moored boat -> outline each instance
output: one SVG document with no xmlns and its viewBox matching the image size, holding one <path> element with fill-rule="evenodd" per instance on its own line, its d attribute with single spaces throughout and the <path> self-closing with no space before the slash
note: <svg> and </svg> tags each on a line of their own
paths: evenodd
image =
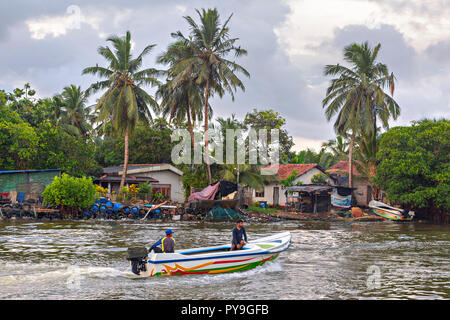
<svg viewBox="0 0 450 320">
<path fill-rule="evenodd" d="M 412 220 L 414 216 L 414 212 L 412 211 L 408 211 L 398 208 L 393 207 L 378 201 L 373 200 L 369 202 L 369 208 L 371 208 L 375 214 L 389 220 L 396 221 L 410 221 Z"/>
<path fill-rule="evenodd" d="M 225 273 L 248 270 L 264 264 L 265 262 L 273 260 L 278 256 L 280 252 L 287 250 L 290 244 L 291 238 L 290 232 L 285 232 L 251 241 L 250 241 L 240 250 L 230 251 L 230 245 L 215 246 L 209 247 L 177 250 L 173 253 L 147 253 L 147 248 L 130 248 L 127 259 L 130 260 L 133 272 L 140 277 L 147 277 L 176 275 L 199 274 L 212 274 Z"/>
</svg>

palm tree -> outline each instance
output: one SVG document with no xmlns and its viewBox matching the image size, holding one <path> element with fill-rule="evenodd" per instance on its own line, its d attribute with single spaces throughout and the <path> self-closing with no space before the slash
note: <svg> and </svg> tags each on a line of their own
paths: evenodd
<svg viewBox="0 0 450 320">
<path fill-rule="evenodd" d="M 376 133 L 364 133 L 356 138 L 355 159 L 355 165 L 362 178 L 368 183 L 371 188 L 372 192 L 372 198 L 376 200 L 378 199 L 379 191 L 378 187 L 373 181 L 376 175 L 377 159 L 376 155 L 378 151 L 378 144 L 379 140 L 378 129 Z"/>
<path fill-rule="evenodd" d="M 238 165 L 232 164 L 222 164 L 220 174 L 224 180 L 233 181 L 241 185 L 248 186 L 253 189 L 258 190 L 262 189 L 266 184 L 277 181 L 276 176 L 272 175 L 261 175 L 260 167 L 259 165 L 243 164 Z"/>
<path fill-rule="evenodd" d="M 106 92 L 97 100 L 96 109 L 99 111 L 97 120 L 105 124 L 111 122 L 115 131 L 124 135 L 124 165 L 122 177 L 120 185 L 120 191 L 125 182 L 128 166 L 129 151 L 128 145 L 129 135 L 134 129 L 138 121 L 148 121 L 152 118 L 149 106 L 157 111 L 158 105 L 154 98 L 142 88 L 146 85 L 155 86 L 160 84 L 156 78 L 161 72 L 153 68 L 141 69 L 143 57 L 149 53 L 155 45 L 148 45 L 143 50 L 136 58 L 132 59 L 131 48 L 131 36 L 128 30 L 125 37 L 111 36 L 107 39 L 113 45 L 113 51 L 108 47 L 99 47 L 98 52 L 110 64 L 106 67 L 97 66 L 85 68 L 82 73 L 96 75 L 104 79 L 92 84 L 88 90 L 88 94 L 101 90 L 106 89 Z"/>
<path fill-rule="evenodd" d="M 326 142 L 325 141 L 322 145 L 322 149 L 326 151 L 326 150 L 330 150 L 333 155 L 337 161 L 344 160 L 347 158 L 348 154 L 348 148 L 349 142 L 344 139 L 343 137 L 338 135 L 335 139 L 331 139 Z"/>
<path fill-rule="evenodd" d="M 245 50 L 235 46 L 235 44 L 238 38 L 230 38 L 228 24 L 232 16 L 231 14 L 222 26 L 216 9 L 202 9 L 202 12 L 196 10 L 200 19 L 200 24 L 197 24 L 192 17 L 188 16 L 184 17 L 188 23 L 191 29 L 191 34 L 190 38 L 186 38 L 180 31 L 172 34 L 175 39 L 189 45 L 192 51 L 191 55 L 180 61 L 172 68 L 171 73 L 173 80 L 173 86 L 177 86 L 181 82 L 188 76 L 195 75 L 196 83 L 202 87 L 204 91 L 204 120 L 206 161 L 208 178 L 208 183 L 211 184 L 211 173 L 209 161 L 208 138 L 209 100 L 216 92 L 221 98 L 225 93 L 229 93 L 234 101 L 234 93 L 238 88 L 245 90 L 243 83 L 235 74 L 236 71 L 242 72 L 244 75 L 249 76 L 248 71 L 233 61 L 226 59 L 230 53 L 237 57 L 247 54 Z"/>
<path fill-rule="evenodd" d="M 355 43 L 344 48 L 344 59 L 352 66 L 346 67 L 338 64 L 334 65 L 327 65 L 324 70 L 324 75 L 337 77 L 332 79 L 322 102 L 324 108 L 326 107 L 325 114 L 328 121 L 336 115 L 334 127 L 337 134 L 347 137 L 350 133 L 349 156 L 349 187 L 352 187 L 353 149 L 356 135 L 361 132 L 373 132 L 376 125 L 376 116 L 380 118 L 384 128 L 388 128 L 388 121 L 391 116 L 395 120 L 400 112 L 400 108 L 393 98 L 395 76 L 389 72 L 387 66 L 376 61 L 381 45 L 379 44 L 372 50 L 366 42 L 360 45 Z M 388 86 L 390 90 L 391 96 L 383 91 Z"/>
<path fill-rule="evenodd" d="M 202 121 L 203 118 L 201 110 L 203 102 L 202 88 L 196 83 L 196 73 L 186 75 L 175 84 L 171 78 L 174 74 L 173 67 L 182 60 L 192 56 L 193 52 L 191 46 L 187 43 L 180 41 L 169 45 L 168 50 L 158 57 L 158 62 L 164 64 L 169 65 L 169 70 L 165 71 L 168 77 L 165 84 L 160 86 L 156 94 L 157 98 L 161 98 L 160 109 L 161 113 L 165 117 L 169 116 L 169 125 L 174 118 L 178 123 L 182 123 L 186 118 L 194 148 L 195 148 L 193 127 L 196 121 Z M 212 111 L 209 106 L 209 115 L 212 116 Z"/>
<path fill-rule="evenodd" d="M 65 87 L 59 98 L 63 106 L 61 117 L 62 123 L 66 130 L 75 135 L 86 135 L 92 128 L 89 122 L 90 116 L 90 108 L 86 106 L 87 100 L 87 94 L 81 90 L 80 86 L 70 85 L 72 86 Z"/>
</svg>

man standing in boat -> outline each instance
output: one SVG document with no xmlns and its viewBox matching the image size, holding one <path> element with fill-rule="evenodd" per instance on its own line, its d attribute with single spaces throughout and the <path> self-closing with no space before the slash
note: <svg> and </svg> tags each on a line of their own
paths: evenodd
<svg viewBox="0 0 450 320">
<path fill-rule="evenodd" d="M 163 238 L 158 241 L 151 247 L 150 251 L 154 250 L 155 253 L 174 253 L 175 241 L 171 235 L 175 232 L 170 229 L 166 229 L 166 237 Z M 161 249 L 159 249 L 158 245 L 161 245 Z"/>
<path fill-rule="evenodd" d="M 234 228 L 232 233 L 233 237 L 232 241 L 231 250 L 237 250 L 242 249 L 242 248 L 245 244 L 247 241 L 247 237 L 245 229 L 243 225 L 244 224 L 242 219 L 238 219 L 236 226 Z"/>
</svg>

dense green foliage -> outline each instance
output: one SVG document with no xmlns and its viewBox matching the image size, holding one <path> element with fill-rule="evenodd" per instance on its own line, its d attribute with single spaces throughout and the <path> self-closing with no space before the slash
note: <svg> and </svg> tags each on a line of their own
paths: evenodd
<svg viewBox="0 0 450 320">
<path fill-rule="evenodd" d="M 94 158 L 95 146 L 91 138 L 87 133 L 88 112 L 83 111 L 78 121 L 73 121 L 76 115 L 69 116 L 65 102 L 56 96 L 51 99 L 41 99 L 37 100 L 26 96 L 26 92 L 33 92 L 27 84 L 24 89 L 15 89 L 11 94 L 0 90 L 0 149 L 2 156 L 0 160 L 0 168 L 4 170 L 25 169 L 61 169 L 70 174 L 78 176 L 89 175 L 97 175 L 100 171 L 100 167 Z M 82 131 L 78 129 L 87 129 Z"/>
<path fill-rule="evenodd" d="M 450 122 L 446 120 L 435 121 L 431 120 L 424 120 L 419 122 L 415 122 L 409 127 L 395 127 L 382 135 L 377 156 L 380 161 L 376 170 L 376 183 L 385 191 L 391 201 L 404 204 L 411 208 L 438 210 L 449 213 L 450 206 Z"/>
<path fill-rule="evenodd" d="M 62 206 L 67 209 L 76 209 L 80 210 L 88 207 L 94 204 L 96 195 L 96 190 L 91 178 L 84 177 L 80 178 L 73 177 L 63 173 L 61 177 L 56 176 L 51 184 L 46 187 L 43 193 L 44 203 L 55 206 Z"/>
</svg>

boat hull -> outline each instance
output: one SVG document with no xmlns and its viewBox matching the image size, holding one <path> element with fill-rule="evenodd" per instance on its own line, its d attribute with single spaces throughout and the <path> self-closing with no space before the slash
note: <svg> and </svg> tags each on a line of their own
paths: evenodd
<svg viewBox="0 0 450 320">
<path fill-rule="evenodd" d="M 413 219 L 414 215 L 415 214 L 411 211 L 407 213 L 409 214 L 406 216 L 403 215 L 403 210 L 398 208 L 393 207 L 385 204 L 381 202 L 373 200 L 369 202 L 369 206 L 373 211 L 375 214 L 389 220 L 394 221 L 410 221 Z"/>
<path fill-rule="evenodd" d="M 280 252 L 284 251 L 289 247 L 291 236 L 289 232 L 259 239 L 246 244 L 242 250 L 229 251 L 229 245 L 212 247 L 181 250 L 174 253 L 157 253 L 149 256 L 145 265 L 147 270 L 139 272 L 139 277 L 148 277 L 199 274 L 213 274 L 237 272 L 252 269 L 262 265 L 277 258 Z"/>
<path fill-rule="evenodd" d="M 264 255 L 236 260 L 235 258 L 227 260 L 218 260 L 203 262 L 168 263 L 160 264 L 150 264 L 146 265 L 150 268 L 150 277 L 161 276 L 186 275 L 193 274 L 209 274 L 228 273 L 247 270 L 255 268 L 264 264 L 265 262 L 273 260 L 279 255 L 277 254 L 270 254 L 268 255 Z"/>
<path fill-rule="evenodd" d="M 375 214 L 389 220 L 394 221 L 411 221 L 413 218 L 414 217 L 410 216 L 406 218 L 397 214 L 384 210 L 380 209 L 372 209 Z"/>
</svg>

